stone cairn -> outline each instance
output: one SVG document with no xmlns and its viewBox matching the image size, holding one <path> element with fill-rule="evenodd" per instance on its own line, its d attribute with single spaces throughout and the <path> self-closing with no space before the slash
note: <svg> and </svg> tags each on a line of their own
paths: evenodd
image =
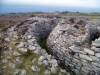
<svg viewBox="0 0 100 75">
<path fill-rule="evenodd" d="M 56 64 L 59 63 L 63 62 L 64 64 L 63 63 L 65 70 L 67 67 L 71 67 L 69 68 L 77 74 L 75 75 L 100 75 L 100 23 L 95 23 L 89 22 L 85 23 L 83 20 L 75 19 L 77 18 L 72 18 L 68 19 L 59 17 L 49 17 L 51 18 L 44 17 L 46 18 L 40 17 L 33 17 L 27 20 L 23 23 L 21 23 L 22 25 L 19 24 L 12 27 L 8 29 L 8 30 L 7 34 L 14 37 L 19 38 L 23 38 L 27 40 L 28 45 L 27 45 L 29 49 L 33 51 L 35 53 L 40 54 L 43 56 L 40 58 L 44 57 L 43 60 L 45 57 L 49 59 L 48 55 L 45 49 L 43 49 L 39 46 L 38 41 L 39 41 L 41 37 L 48 37 L 47 42 L 48 51 L 49 49 L 55 57 L 56 58 L 51 57 L 53 58 L 50 60 L 54 59 L 54 61 L 51 66 L 51 68 L 55 69 L 54 68 L 59 65 Z M 19 49 L 26 52 L 28 50 L 23 49 Z M 18 35 L 19 33 L 23 33 L 23 35 L 19 36 Z M 58 62 L 55 63 L 55 61 L 56 61 Z M 50 66 L 49 64 L 48 66 Z"/>
</svg>

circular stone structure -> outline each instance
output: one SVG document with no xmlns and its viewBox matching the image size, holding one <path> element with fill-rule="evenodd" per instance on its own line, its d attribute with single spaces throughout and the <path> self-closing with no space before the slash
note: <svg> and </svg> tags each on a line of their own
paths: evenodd
<svg viewBox="0 0 100 75">
<path fill-rule="evenodd" d="M 84 26 L 78 24 L 74 25 L 76 24 L 69 24 L 59 23 L 53 30 L 50 34 L 47 40 L 47 45 L 49 49 L 57 59 L 64 63 L 65 68 L 71 67 L 69 68 L 77 74 L 75 75 L 100 75 L 100 23 L 94 23 L 94 25 L 92 22 L 88 23 Z"/>
<path fill-rule="evenodd" d="M 77 22 L 73 19 L 75 18 L 70 18 L 69 21 L 65 18 L 58 18 L 54 17 L 46 18 L 37 17 L 33 17 L 25 21 L 24 22 L 14 26 L 8 29 L 7 34 L 14 37 L 19 38 L 21 37 L 27 40 L 27 42 L 29 45 L 29 49 L 33 51 L 34 53 L 41 54 L 44 56 L 47 56 L 46 50 L 40 47 L 39 43 L 37 42 L 43 37 L 48 37 L 47 40 L 47 44 L 48 50 L 50 50 L 57 59 L 64 63 L 63 66 L 64 64 L 65 69 L 71 67 L 69 68 L 77 74 L 75 75 L 100 75 L 100 23 L 87 23 L 87 25 L 84 25 L 84 22 L 80 20 L 81 21 Z M 20 35 L 22 36 L 19 36 L 19 33 L 24 33 Z"/>
</svg>

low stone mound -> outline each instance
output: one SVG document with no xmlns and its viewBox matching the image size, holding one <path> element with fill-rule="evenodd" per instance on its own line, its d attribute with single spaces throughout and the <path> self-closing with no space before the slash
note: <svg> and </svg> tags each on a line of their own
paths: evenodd
<svg viewBox="0 0 100 75">
<path fill-rule="evenodd" d="M 94 23 L 91 22 L 87 23 L 84 27 L 80 25 L 68 24 L 63 24 L 61 23 L 56 26 L 50 34 L 47 41 L 47 45 L 49 49 L 50 49 L 53 54 L 54 55 L 55 55 L 57 59 L 64 63 L 65 68 L 67 68 L 69 66 L 71 70 L 75 72 L 76 74 L 77 75 L 100 75 L 100 49 L 99 51 L 100 47 L 100 28 L 99 30 L 100 26 L 100 23 Z"/>
</svg>

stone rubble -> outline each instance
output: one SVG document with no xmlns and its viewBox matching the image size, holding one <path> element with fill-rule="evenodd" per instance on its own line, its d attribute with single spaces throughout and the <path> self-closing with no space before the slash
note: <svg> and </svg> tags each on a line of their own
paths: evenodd
<svg viewBox="0 0 100 75">
<path fill-rule="evenodd" d="M 37 72 L 40 71 L 40 70 L 41 69 L 36 66 L 32 66 L 31 68 L 32 70 Z"/>
</svg>

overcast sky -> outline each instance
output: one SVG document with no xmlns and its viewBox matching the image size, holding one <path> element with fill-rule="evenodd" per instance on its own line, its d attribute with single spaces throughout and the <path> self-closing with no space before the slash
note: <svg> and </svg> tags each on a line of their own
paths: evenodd
<svg viewBox="0 0 100 75">
<path fill-rule="evenodd" d="M 100 0 L 2 0 L 1 2 L 5 4 L 30 4 L 41 5 L 45 5 L 58 6 L 70 6 L 81 7 L 85 7 L 96 8 L 100 8 Z"/>
<path fill-rule="evenodd" d="M 5 5 L 9 5 L 7 4 L 12 5 L 12 4 L 15 5 L 35 5 L 37 7 L 39 6 L 37 5 L 42 6 L 49 6 L 54 7 L 52 6 L 56 7 L 60 7 L 69 8 L 67 7 L 71 8 L 69 7 L 73 8 L 71 7 L 78 8 L 90 9 L 90 10 L 94 9 L 98 11 L 100 10 L 100 0 L 1 0 L 0 3 L 0 4 Z M 56 12 L 56 9 L 55 10 Z"/>
</svg>

